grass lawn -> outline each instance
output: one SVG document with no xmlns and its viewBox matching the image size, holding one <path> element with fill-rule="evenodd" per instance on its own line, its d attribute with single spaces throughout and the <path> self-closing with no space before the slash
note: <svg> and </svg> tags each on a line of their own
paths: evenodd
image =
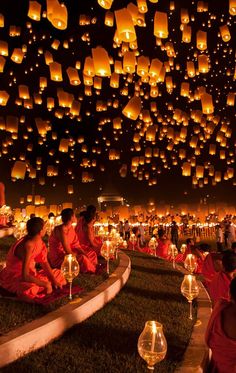
<svg viewBox="0 0 236 373">
<path fill-rule="evenodd" d="M 45 306 L 36 304 L 30 304 L 22 302 L 12 299 L 8 299 L 0 298 L 0 335 L 5 334 L 11 330 L 44 315 L 49 312 L 54 310 L 59 307 L 68 303 L 68 298 L 64 298 L 56 301 L 50 305 Z M 73 284 L 77 284 L 84 289 L 79 295 L 79 297 L 83 297 L 87 293 L 92 290 L 100 284 L 107 279 L 107 275 L 105 271 L 101 275 L 89 274 L 80 274 L 77 279 L 73 280 Z M 14 236 L 4 237 L 5 238 L 0 239 L 0 248 L 1 258 L 0 260 L 4 260 L 10 246 L 15 240 Z M 118 261 L 111 261 L 110 264 L 110 271 L 113 272 L 117 266 Z"/>
<path fill-rule="evenodd" d="M 168 352 L 165 360 L 157 365 L 155 371 L 165 373 L 172 373 L 181 360 L 191 335 L 194 322 L 188 319 L 189 305 L 180 292 L 180 286 L 183 279 L 183 274 L 173 270 L 171 263 L 165 262 L 159 259 L 135 252 L 129 252 L 132 262 L 132 270 L 128 282 L 114 300 L 87 320 L 69 330 L 60 338 L 39 351 L 30 354 L 18 361 L 2 369 L 1 372 L 28 372 L 53 373 L 63 372 L 100 373 L 106 372 L 117 373 L 146 372 L 145 362 L 139 356 L 137 350 L 137 340 L 147 320 L 157 320 L 163 324 L 164 331 L 168 345 Z M 196 304 L 194 310 L 194 320 L 196 317 Z"/>
</svg>

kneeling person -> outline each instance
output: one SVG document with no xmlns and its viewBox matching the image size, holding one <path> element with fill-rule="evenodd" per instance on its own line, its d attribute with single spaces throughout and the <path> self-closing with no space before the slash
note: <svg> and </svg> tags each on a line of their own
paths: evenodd
<svg viewBox="0 0 236 373">
<path fill-rule="evenodd" d="M 49 238 L 49 260 L 52 266 L 53 267 L 60 268 L 64 259 L 65 255 L 70 254 L 75 254 L 80 265 L 80 272 L 83 273 L 88 272 L 93 273 L 96 271 L 97 259 L 97 255 L 95 251 L 82 246 L 79 241 L 78 237 L 72 224 L 76 219 L 73 211 L 71 208 L 67 208 L 61 211 L 62 224 L 55 227 L 51 234 Z"/>
<path fill-rule="evenodd" d="M 9 292 L 14 293 L 19 297 L 28 301 L 33 299 L 42 298 L 46 295 L 52 293 L 53 286 L 54 288 L 61 287 L 67 283 L 60 270 L 56 269 L 51 269 L 47 259 L 47 248 L 42 239 L 46 231 L 43 219 L 38 217 L 34 217 L 27 221 L 27 235 L 19 240 L 11 247 L 7 256 L 6 266 L 0 273 L 0 285 Z M 40 264 L 42 269 L 38 271 L 36 269 L 36 264 Z"/>
</svg>

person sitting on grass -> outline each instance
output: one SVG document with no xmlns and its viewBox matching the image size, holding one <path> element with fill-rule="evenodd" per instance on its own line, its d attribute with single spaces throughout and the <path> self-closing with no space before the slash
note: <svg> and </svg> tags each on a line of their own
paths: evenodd
<svg viewBox="0 0 236 373">
<path fill-rule="evenodd" d="M 94 231 L 94 225 L 96 218 L 96 207 L 92 205 L 89 205 L 86 210 L 80 213 L 80 217 L 78 220 L 77 225 L 75 229 L 76 232 L 79 240 L 81 244 L 85 245 L 89 250 L 94 250 L 98 256 L 100 255 L 101 245 L 102 247 L 102 242 L 100 238 L 95 236 Z"/>
<path fill-rule="evenodd" d="M 54 288 L 62 288 L 62 286 L 66 284 L 66 281 L 59 269 L 51 269 L 47 259 L 47 248 L 42 239 L 46 231 L 43 219 L 38 217 L 34 217 L 29 219 L 26 226 L 28 234 L 13 244 L 8 253 L 6 262 L 6 266 L 0 273 L 0 286 L 11 293 L 15 294 L 23 300 L 30 301 L 45 297 L 47 294 L 51 294 Z M 36 268 L 36 264 L 40 264 L 42 269 L 37 271 Z"/>
<path fill-rule="evenodd" d="M 210 247 L 209 247 L 207 256 L 206 256 L 202 266 L 202 274 L 204 278 L 204 285 L 208 288 L 212 280 L 218 272 L 222 271 L 222 253 L 220 252 L 215 252 L 211 251 Z"/>
<path fill-rule="evenodd" d="M 215 304 L 218 300 L 222 298 L 229 299 L 229 286 L 231 281 L 234 277 L 236 273 L 236 253 L 230 250 L 223 252 L 222 262 L 223 270 L 216 274 L 212 280 L 208 287 L 209 294 L 212 300 L 213 304 Z"/>
<path fill-rule="evenodd" d="M 170 241 L 167 237 L 167 236 L 164 230 L 160 229 L 158 232 L 158 235 L 159 237 L 157 241 L 158 243 L 158 245 L 156 249 L 156 255 L 162 258 L 167 259 L 169 258 L 169 247 L 171 242 Z"/>
<path fill-rule="evenodd" d="M 95 251 L 82 245 L 81 245 L 72 223 L 76 222 L 74 212 L 71 208 L 67 208 L 61 211 L 62 224 L 55 227 L 51 234 L 49 238 L 49 261 L 54 268 L 60 268 L 63 262 L 65 255 L 70 254 L 75 254 L 80 265 L 80 272 L 84 273 L 88 272 L 93 273 L 96 271 L 97 259 L 97 255 Z"/>
<path fill-rule="evenodd" d="M 209 372 L 230 373 L 236 373 L 236 277 L 231 282 L 229 288 L 230 296 L 230 300 L 221 299 L 215 306 L 211 315 L 206 332 L 205 339 L 208 346 L 212 351 L 212 360 L 211 360 Z"/>
</svg>

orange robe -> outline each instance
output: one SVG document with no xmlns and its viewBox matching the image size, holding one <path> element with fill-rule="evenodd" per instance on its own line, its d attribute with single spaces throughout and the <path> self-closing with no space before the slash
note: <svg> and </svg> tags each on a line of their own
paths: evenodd
<svg viewBox="0 0 236 373">
<path fill-rule="evenodd" d="M 208 346 L 212 351 L 212 368 L 211 372 L 220 373 L 236 373 L 236 340 L 230 338 L 226 336 L 222 328 L 222 311 L 231 303 L 225 300 L 220 300 L 214 308 L 210 318 L 206 332 L 206 342 Z"/>
<path fill-rule="evenodd" d="M 206 257 L 203 263 L 202 268 L 202 274 L 204 277 L 204 285 L 208 288 L 210 284 L 214 277 L 217 273 L 214 266 L 214 258 L 215 258 L 217 254 L 213 253 L 209 253 Z"/>
<path fill-rule="evenodd" d="M 132 250 L 137 251 L 142 253 L 151 254 L 152 252 L 150 248 L 148 247 L 143 247 L 141 248 L 139 244 L 138 245 L 136 241 L 134 244 L 130 241 L 128 242 L 128 246 L 127 248 L 128 250 Z"/>
<path fill-rule="evenodd" d="M 158 240 L 158 245 L 156 249 L 156 255 L 162 258 L 167 259 L 169 258 L 169 241 L 167 240 L 163 241 L 159 239 Z"/>
<path fill-rule="evenodd" d="M 69 246 L 74 254 L 75 254 L 80 265 L 80 273 L 84 273 L 88 272 L 95 273 L 96 269 L 97 261 L 97 256 L 94 250 L 87 249 L 84 245 L 80 245 L 77 235 L 73 227 L 71 227 L 68 231 L 66 238 Z M 55 233 L 55 227 L 49 238 L 49 252 L 48 257 L 52 267 L 60 268 L 64 259 L 66 253 L 61 242 L 57 237 Z"/>
<path fill-rule="evenodd" d="M 23 281 L 22 276 L 23 264 L 22 260 L 18 258 L 15 254 L 16 249 L 20 244 L 24 245 L 24 241 L 27 237 L 23 237 L 14 244 L 13 244 L 8 253 L 6 261 L 6 266 L 0 273 L 0 286 L 10 292 L 15 294 L 19 297 L 26 297 L 30 299 L 35 299 L 44 297 L 46 294 L 45 288 L 34 283 Z M 35 246 L 30 257 L 29 270 L 30 275 L 40 280 L 48 282 L 49 280 L 47 275 L 44 270 L 36 271 L 35 264 L 38 263 L 43 263 L 47 262 L 47 248 L 43 241 L 35 243 Z M 60 282 L 62 285 L 66 285 L 66 281 L 62 274 L 60 270 L 54 268 L 53 273 L 56 280 Z"/>
<path fill-rule="evenodd" d="M 95 237 L 93 223 L 87 223 L 84 218 L 85 217 L 81 216 L 78 221 L 75 230 L 77 234 L 79 241 L 83 246 L 89 250 L 93 250 L 98 254 L 96 255 L 100 255 L 101 245 L 102 247 L 102 242 L 99 237 Z"/>
<path fill-rule="evenodd" d="M 229 288 L 231 280 L 227 274 L 222 271 L 215 275 L 208 287 L 208 291 L 211 298 L 214 304 L 219 300 L 222 298 L 229 300 Z"/>
</svg>

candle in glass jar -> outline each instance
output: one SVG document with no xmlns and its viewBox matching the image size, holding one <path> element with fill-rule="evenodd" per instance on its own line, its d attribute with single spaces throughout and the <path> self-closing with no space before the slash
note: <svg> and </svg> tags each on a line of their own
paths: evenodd
<svg viewBox="0 0 236 373">
<path fill-rule="evenodd" d="M 152 340 L 151 349 L 151 353 L 153 353 L 155 348 L 155 340 L 157 331 L 155 322 L 152 322 Z"/>
<path fill-rule="evenodd" d="M 71 270 L 72 258 L 72 254 L 69 254 L 68 258 L 69 264 L 69 274 L 71 277 Z"/>
</svg>

